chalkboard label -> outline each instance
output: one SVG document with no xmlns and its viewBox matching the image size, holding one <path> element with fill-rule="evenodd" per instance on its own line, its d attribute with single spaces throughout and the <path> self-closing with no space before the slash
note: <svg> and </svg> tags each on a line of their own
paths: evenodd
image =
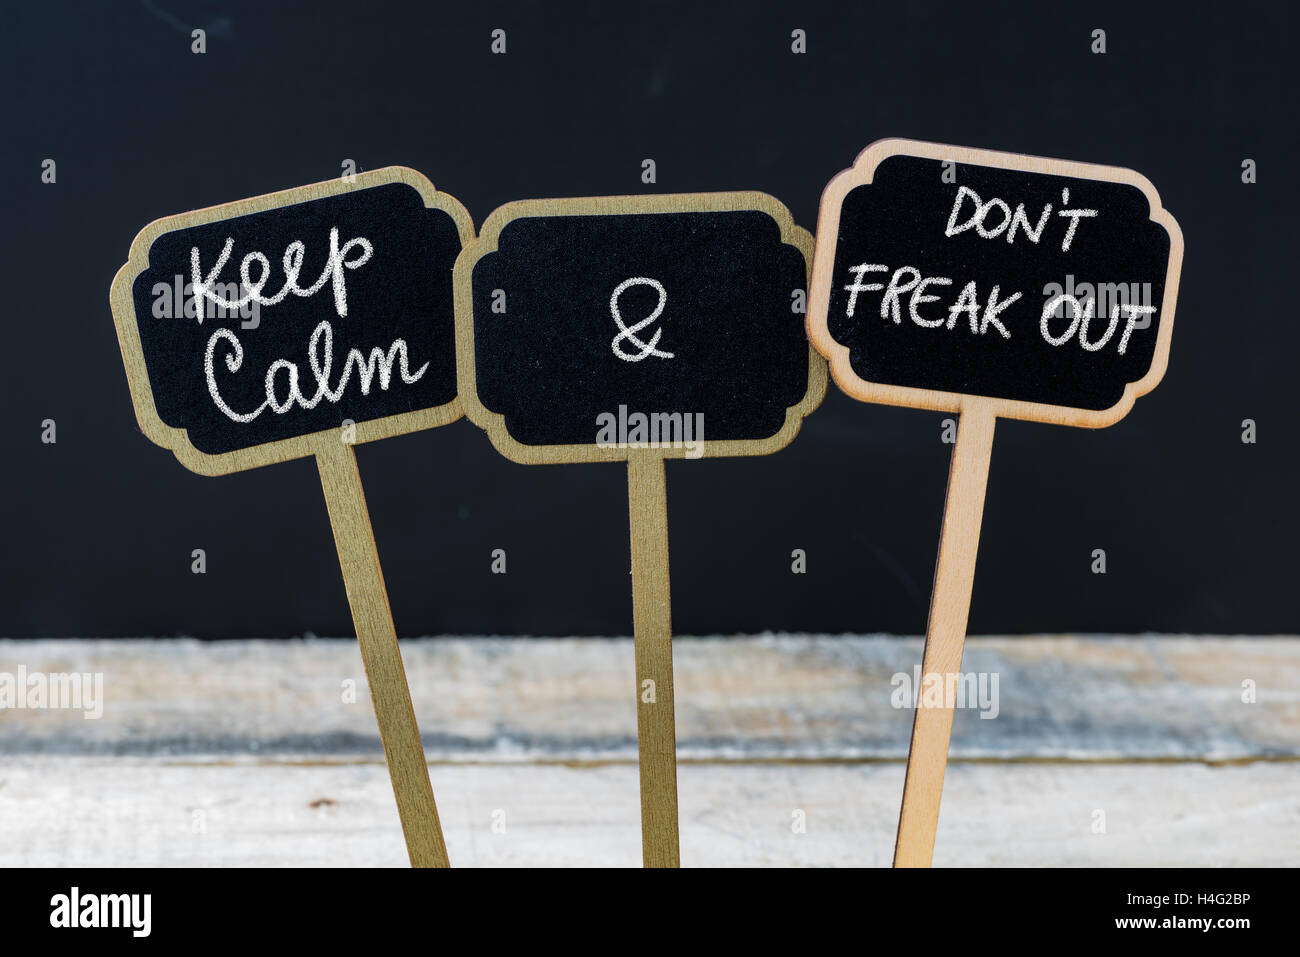
<svg viewBox="0 0 1300 957">
<path fill-rule="evenodd" d="M 313 454 L 322 442 L 363 442 L 447 423 L 462 414 L 456 388 L 452 278 L 455 260 L 474 229 L 462 206 L 411 169 L 389 168 L 155 221 L 136 236 L 129 261 L 113 282 L 112 303 L 138 418 L 146 434 L 198 472 L 217 473 Z"/>
<path fill-rule="evenodd" d="M 1149 181 L 1131 170 L 902 140 L 885 140 L 871 146 L 829 184 L 822 198 L 809 315 L 809 332 L 844 391 L 863 400 L 959 412 L 973 397 L 1007 417 L 1093 426 L 1112 424 L 1158 383 L 1166 368 L 1182 254 L 1181 232 Z"/>
<path fill-rule="evenodd" d="M 469 416 L 507 457 L 526 462 L 624 460 L 639 450 L 666 457 L 760 454 L 784 447 L 825 394 L 825 362 L 809 347 L 804 328 L 811 235 L 794 225 L 786 208 L 765 193 L 737 193 L 526 201 L 503 206 L 487 219 L 480 238 L 457 261 L 456 281 L 460 390 Z"/>
</svg>

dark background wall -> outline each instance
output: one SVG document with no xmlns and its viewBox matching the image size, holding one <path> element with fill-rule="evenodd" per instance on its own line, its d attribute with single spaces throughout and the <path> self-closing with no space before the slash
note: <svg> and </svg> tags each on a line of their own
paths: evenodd
<svg viewBox="0 0 1300 957">
<path fill-rule="evenodd" d="M 477 225 L 498 205 L 517 198 L 753 188 L 773 193 L 811 230 L 824 183 L 873 139 L 893 135 L 1128 166 L 1150 177 L 1186 233 L 1186 257 L 1168 377 L 1116 427 L 1097 431 L 1008 422 L 998 425 L 970 624 L 973 633 L 1042 631 L 1295 632 L 1298 312 L 1294 302 L 1297 133 L 1293 6 L 1179 4 L 1146 13 L 1130 5 L 867 4 L 590 5 L 153 2 L 33 4 L 6 11 L 0 51 L 4 122 L 0 143 L 5 344 L 0 354 L 4 422 L 0 635 L 269 637 L 352 631 L 314 464 L 306 460 L 216 479 L 191 474 L 137 431 L 108 307 L 107 289 L 137 230 L 153 218 L 337 176 L 348 157 L 364 168 L 411 165 L 466 204 Z M 922 632 L 951 447 L 940 443 L 940 414 L 855 404 L 833 390 L 790 448 L 769 458 L 668 464 L 675 631 L 688 634 L 789 630 Z M 613 465 L 524 467 L 507 462 L 466 422 L 358 449 L 399 633 L 628 634 L 631 627 L 625 472 Z M 490 574 L 491 549 L 507 549 L 508 574 Z M 490 31 L 507 29 L 508 54 L 490 54 Z M 807 550 L 808 574 L 790 574 L 791 549 Z M 207 54 L 190 53 L 192 28 L 208 30 Z M 791 29 L 807 30 L 808 54 L 791 54 Z M 1242 159 L 1258 162 L 1259 183 L 1242 185 Z M 1108 574 L 1091 574 L 1092 549 L 1106 549 Z M 40 183 L 42 159 L 57 160 L 57 184 Z M 1106 29 L 1108 53 L 1090 53 L 1092 29 Z M 206 549 L 207 574 L 191 574 L 192 549 Z M 656 186 L 639 181 L 645 157 L 659 166 Z M 57 444 L 41 444 L 42 419 L 57 421 Z M 1257 420 L 1258 444 L 1241 443 L 1244 418 Z"/>
</svg>

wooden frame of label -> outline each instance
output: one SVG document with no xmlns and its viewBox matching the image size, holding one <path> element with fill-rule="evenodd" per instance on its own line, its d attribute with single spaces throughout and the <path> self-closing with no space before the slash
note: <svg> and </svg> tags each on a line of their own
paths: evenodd
<svg viewBox="0 0 1300 957">
<path fill-rule="evenodd" d="M 1138 172 L 1124 168 L 893 138 L 874 142 L 859 154 L 852 167 L 837 174 L 824 190 L 820 205 L 807 317 L 809 340 L 829 361 L 831 374 L 838 387 L 851 397 L 867 402 L 958 413 L 977 410 L 995 416 L 1055 424 L 1097 428 L 1113 425 L 1128 413 L 1137 398 L 1153 390 L 1166 372 L 1183 251 L 1182 233 L 1172 215 L 1164 209 L 1154 185 Z M 1106 410 L 1092 410 L 862 381 L 851 368 L 848 348 L 832 338 L 826 326 L 841 207 L 846 194 L 857 186 L 871 184 L 875 169 L 886 157 L 906 155 L 956 163 L 1127 184 L 1142 190 L 1150 206 L 1150 219 L 1164 227 L 1171 239 L 1170 265 L 1161 306 L 1161 322 L 1151 366 L 1144 378 L 1128 384 L 1120 401 Z"/>
</svg>

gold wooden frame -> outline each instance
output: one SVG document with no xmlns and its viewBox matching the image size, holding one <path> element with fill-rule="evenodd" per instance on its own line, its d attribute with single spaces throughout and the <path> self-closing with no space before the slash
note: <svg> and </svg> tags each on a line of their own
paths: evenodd
<svg viewBox="0 0 1300 957">
<path fill-rule="evenodd" d="M 219 454 L 204 453 L 193 445 L 186 430 L 165 424 L 158 415 L 143 353 L 132 291 L 133 282 L 149 265 L 148 255 L 153 242 L 164 233 L 397 182 L 408 184 L 419 192 L 427 208 L 446 211 L 456 224 L 463 248 L 474 240 L 473 222 L 462 204 L 447 193 L 439 192 L 421 173 L 406 167 L 394 166 L 355 175 L 351 183 L 341 178 L 157 219 L 142 229 L 133 240 L 128 261 L 117 271 L 110 288 L 110 302 L 137 420 L 145 435 L 155 444 L 170 449 L 185 467 L 203 475 L 220 475 L 329 452 L 341 441 L 337 427 Z M 459 396 L 444 405 L 356 423 L 354 445 L 453 423 L 464 414 Z"/>
<path fill-rule="evenodd" d="M 496 209 L 485 220 L 477 240 L 464 248 L 455 266 L 455 299 L 458 387 L 466 417 L 486 432 L 497 450 L 512 461 L 528 464 L 626 461 L 633 457 L 686 458 L 685 448 L 628 448 L 602 447 L 595 444 L 533 445 L 521 443 L 508 433 L 504 414 L 491 411 L 480 401 L 477 390 L 472 297 L 472 269 L 482 257 L 496 251 L 501 230 L 515 219 L 562 216 L 733 211 L 758 211 L 768 214 L 779 226 L 782 243 L 797 247 L 810 267 L 814 242 L 810 233 L 795 224 L 787 208 L 771 195 L 755 191 L 528 200 L 511 202 Z M 702 457 L 761 455 L 777 451 L 792 442 L 803 420 L 822 403 L 827 387 L 826 363 L 810 345 L 808 383 L 801 401 L 786 409 L 786 418 L 779 432 L 765 439 L 705 442 Z"/>
</svg>

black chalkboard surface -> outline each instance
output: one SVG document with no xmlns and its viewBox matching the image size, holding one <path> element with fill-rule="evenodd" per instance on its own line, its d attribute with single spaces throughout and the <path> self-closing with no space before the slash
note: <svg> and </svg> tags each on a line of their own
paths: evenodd
<svg viewBox="0 0 1300 957">
<path fill-rule="evenodd" d="M 1064 421 L 1077 409 L 1094 425 L 1112 421 L 1161 378 L 1167 355 L 1179 256 L 1172 256 L 1177 231 L 1149 182 L 1129 170 L 901 141 L 885 141 L 864 152 L 854 167 L 834 180 L 823 197 L 810 332 L 831 358 L 838 379 L 856 397 L 959 411 L 966 396 L 1000 400 L 998 415 Z M 870 396 L 853 391 L 853 382 L 872 385 Z"/>
<path fill-rule="evenodd" d="M 223 456 L 254 448 L 275 448 L 268 462 L 312 451 L 294 440 L 352 425 L 358 442 L 441 423 L 457 416 L 452 279 L 453 263 L 473 229 L 462 207 L 412 170 L 388 169 L 159 221 L 140 233 L 113 298 L 140 419 L 156 419 L 169 447 L 192 448 L 206 472 Z"/>
<path fill-rule="evenodd" d="M 488 218 L 481 238 L 457 263 L 462 390 L 470 417 L 487 429 L 503 453 L 524 460 L 575 461 L 627 457 L 627 448 L 642 445 L 682 457 L 769 451 L 785 443 L 824 392 L 824 364 L 809 348 L 803 328 L 811 237 L 793 224 L 786 209 L 762 193 L 588 199 L 511 203 Z"/>
</svg>

